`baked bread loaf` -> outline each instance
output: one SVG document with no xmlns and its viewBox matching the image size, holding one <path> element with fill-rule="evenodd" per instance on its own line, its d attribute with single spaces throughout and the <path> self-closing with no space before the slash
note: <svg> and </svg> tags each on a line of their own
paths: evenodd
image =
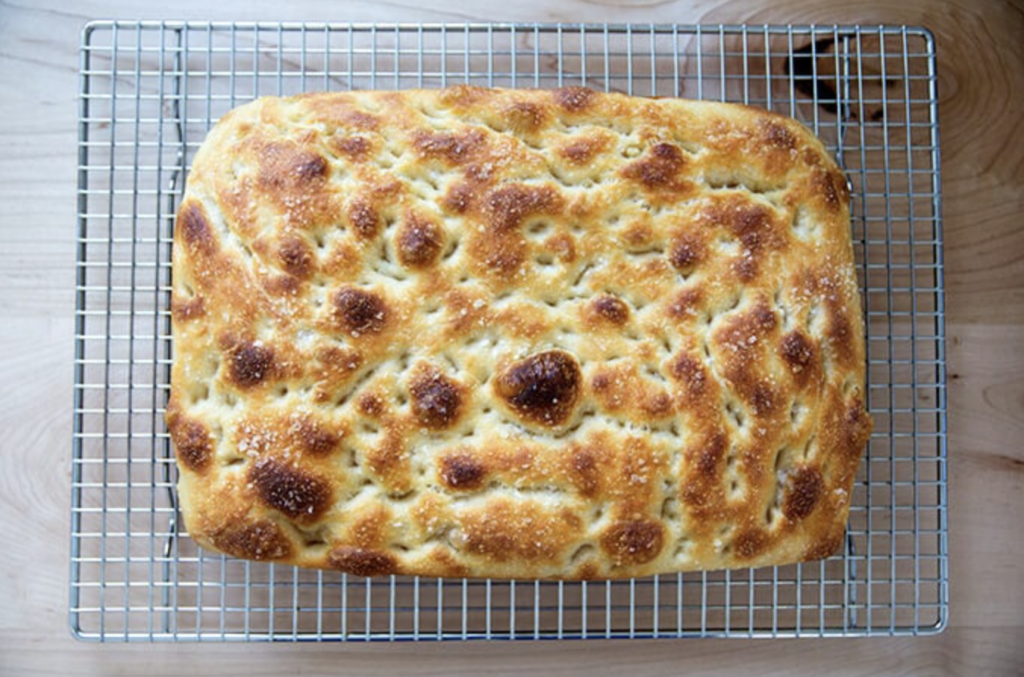
<svg viewBox="0 0 1024 677">
<path fill-rule="evenodd" d="M 818 140 L 795 121 L 750 107 L 597 93 L 588 89 L 492 90 L 462 86 L 438 91 L 357 92 L 260 99 L 225 114 L 197 153 L 176 220 L 172 310 L 175 353 L 167 421 L 178 459 L 180 505 L 190 534 L 200 545 L 238 557 L 334 569 L 359 575 L 406 574 L 467 577 L 582 579 L 618 578 L 688 570 L 771 565 L 828 557 L 842 542 L 855 473 L 872 425 L 864 406 L 864 353 L 862 321 L 853 261 L 846 180 Z"/>
</svg>

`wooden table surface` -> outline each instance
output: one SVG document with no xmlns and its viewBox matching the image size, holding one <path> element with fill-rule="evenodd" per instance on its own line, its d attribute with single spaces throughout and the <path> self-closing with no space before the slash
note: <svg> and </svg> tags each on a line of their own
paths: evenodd
<svg viewBox="0 0 1024 677">
<path fill-rule="evenodd" d="M 0 5 L 0 368 L 0 510 L 6 517 L 0 524 L 0 675 L 180 674 L 498 674 L 528 671 L 543 675 L 582 674 L 805 674 L 1024 675 L 1024 285 L 1024 10 L 1019 2 L 900 0 L 766 0 L 761 2 L 621 0 L 508 0 L 498 3 L 463 0 L 368 0 L 349 3 L 185 0 L 143 6 L 120 0 L 41 1 L 1 0 Z M 94 18 L 155 18 L 395 21 L 470 20 L 922 24 L 934 30 L 938 48 L 948 334 L 951 618 L 947 632 L 935 637 L 756 641 L 729 640 L 364 645 L 101 645 L 75 642 L 67 625 L 75 237 L 77 51 L 81 24 Z"/>
</svg>

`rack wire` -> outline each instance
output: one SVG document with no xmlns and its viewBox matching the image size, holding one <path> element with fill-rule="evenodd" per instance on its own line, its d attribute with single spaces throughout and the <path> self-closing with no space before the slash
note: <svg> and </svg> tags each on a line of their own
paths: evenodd
<svg viewBox="0 0 1024 677">
<path fill-rule="evenodd" d="M 70 623 L 76 637 L 98 640 L 229 640 L 524 639 L 712 636 L 813 636 L 936 633 L 945 626 L 948 608 L 944 317 L 935 54 L 932 35 L 920 28 L 843 26 L 549 25 L 389 25 L 137 22 L 88 23 L 82 33 L 78 162 L 78 243 L 73 455 Z M 172 353 L 168 309 L 173 218 L 193 153 L 219 115 L 259 95 L 367 88 L 437 87 L 458 83 L 513 87 L 550 87 L 577 84 L 634 94 L 734 101 L 771 109 L 803 120 L 835 152 L 851 182 L 853 236 L 867 323 L 868 405 L 877 425 L 855 484 L 845 551 L 826 561 L 780 567 L 587 583 L 445 580 L 394 576 L 377 580 L 236 560 L 200 550 L 185 534 L 175 506 L 176 469 L 163 419 Z"/>
</svg>

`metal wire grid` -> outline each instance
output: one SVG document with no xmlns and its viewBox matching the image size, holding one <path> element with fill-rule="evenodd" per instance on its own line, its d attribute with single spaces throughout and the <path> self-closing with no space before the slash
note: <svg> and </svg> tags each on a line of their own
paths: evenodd
<svg viewBox="0 0 1024 677">
<path fill-rule="evenodd" d="M 76 637 L 104 640 L 320 640 L 844 635 L 936 633 L 947 617 L 946 408 L 936 82 L 933 37 L 923 29 L 886 27 L 511 25 L 414 26 L 136 22 L 98 22 L 85 26 L 81 47 L 75 405 L 70 622 Z M 432 87 L 464 82 L 489 86 L 546 87 L 576 84 L 637 94 L 728 100 L 766 107 L 801 119 L 825 140 L 847 170 L 852 191 L 853 233 L 866 309 L 869 370 L 868 404 L 877 426 L 856 482 L 845 552 L 824 562 L 754 570 L 689 574 L 607 583 L 460 581 L 399 577 L 377 580 L 234 560 L 197 549 L 177 519 L 174 494 L 175 469 L 163 418 L 172 352 L 168 308 L 173 217 L 193 153 L 219 115 L 256 96 L 315 90 Z"/>
</svg>

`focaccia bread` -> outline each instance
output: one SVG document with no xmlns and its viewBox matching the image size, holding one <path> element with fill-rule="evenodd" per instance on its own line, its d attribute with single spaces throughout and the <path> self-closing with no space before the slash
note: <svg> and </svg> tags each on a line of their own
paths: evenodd
<svg viewBox="0 0 1024 677">
<path fill-rule="evenodd" d="M 180 505 L 190 534 L 200 545 L 238 557 L 328 568 L 360 575 L 405 574 L 470 577 L 589 579 L 783 563 L 827 557 L 842 543 L 854 476 L 872 426 L 864 402 L 864 338 L 852 252 L 846 180 L 817 139 L 794 120 L 744 106 L 596 93 L 588 89 L 492 90 L 462 86 L 438 91 L 358 92 L 260 99 L 225 114 L 196 155 L 174 230 L 172 311 L 175 354 L 167 421 L 178 459 Z"/>
</svg>

